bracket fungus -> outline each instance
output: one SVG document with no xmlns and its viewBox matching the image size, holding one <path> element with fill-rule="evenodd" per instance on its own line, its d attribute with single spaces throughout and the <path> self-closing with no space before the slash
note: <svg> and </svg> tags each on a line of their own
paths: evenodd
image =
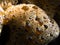
<svg viewBox="0 0 60 45">
<path fill-rule="evenodd" d="M 37 6 L 33 4 L 19 4 L 17 5 L 12 5 L 6 8 L 3 13 L 4 13 L 3 25 L 7 25 L 8 24 L 10 28 L 10 37 L 6 45 L 44 45 L 48 43 L 54 39 L 58 37 L 59 33 L 59 28 L 56 22 L 55 21 L 50 19 L 49 16 L 44 12 L 46 11 L 44 11 L 40 8 Z M 1 15 L 0 17 L 2 17 Z M 51 22 L 53 21 L 53 23 Z"/>
</svg>

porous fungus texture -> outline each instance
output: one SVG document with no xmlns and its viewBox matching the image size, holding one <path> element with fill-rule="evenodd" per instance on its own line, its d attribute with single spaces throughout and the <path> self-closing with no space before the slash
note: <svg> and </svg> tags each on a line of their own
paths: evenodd
<svg viewBox="0 0 60 45">
<path fill-rule="evenodd" d="M 59 28 L 57 24 L 54 20 L 49 18 L 45 12 L 46 11 L 44 11 L 40 8 L 37 6 L 33 4 L 20 4 L 18 5 L 13 5 L 9 7 L 6 9 L 5 8 L 4 16 L 5 14 L 4 19 L 4 24 L 7 25 L 7 23 L 10 27 L 11 32 L 10 39 L 11 40 L 9 40 L 7 45 L 10 43 L 10 44 L 14 45 L 15 42 L 17 44 L 15 45 L 20 45 L 18 44 L 25 45 L 23 44 L 28 45 L 39 45 L 37 44 L 42 45 L 49 43 L 49 42 L 57 37 L 58 37 L 59 33 Z M 21 44 L 21 42 L 22 42 L 22 43 Z"/>
</svg>

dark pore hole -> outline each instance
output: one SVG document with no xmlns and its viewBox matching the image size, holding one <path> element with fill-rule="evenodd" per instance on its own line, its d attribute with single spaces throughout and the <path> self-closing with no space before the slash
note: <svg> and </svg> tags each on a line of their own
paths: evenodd
<svg viewBox="0 0 60 45">
<path fill-rule="evenodd" d="M 49 27 L 46 25 L 43 26 L 47 29 Z"/>
</svg>

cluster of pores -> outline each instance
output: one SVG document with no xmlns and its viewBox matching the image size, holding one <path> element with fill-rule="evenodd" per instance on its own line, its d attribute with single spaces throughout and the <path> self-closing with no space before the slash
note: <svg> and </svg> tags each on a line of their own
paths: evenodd
<svg viewBox="0 0 60 45">
<path fill-rule="evenodd" d="M 21 38 L 21 41 L 20 42 L 22 41 L 23 42 L 24 40 L 26 40 L 26 42 L 28 42 L 28 43 L 26 43 L 26 45 L 38 45 L 38 44 L 41 44 L 42 45 L 42 44 L 46 44 L 57 37 L 59 35 L 59 28 L 56 22 L 53 19 L 49 18 L 45 12 L 45 11 L 42 10 L 42 9 L 35 5 L 34 4 L 19 4 L 19 5 L 12 5 L 8 7 L 7 9 L 4 10 L 2 7 L 0 7 L 0 30 L 3 25 L 7 25 L 8 24 L 10 26 L 10 29 L 11 29 L 11 35 L 15 36 L 15 35 L 18 35 L 17 33 L 20 33 L 20 35 L 18 37 L 20 37 Z M 12 43 L 13 42 L 12 39 L 15 40 L 15 37 L 14 37 L 14 39 L 13 39 L 13 37 L 11 36 L 12 38 L 10 39 L 11 40 L 11 42 L 10 41 L 7 42 Z M 16 27 L 14 28 L 14 27 Z M 23 35 L 21 36 L 21 35 Z M 23 40 L 23 39 L 25 39 Z M 13 33 L 12 32 L 13 32 Z M 22 38 L 21 37 L 22 37 Z M 23 41 L 22 40 L 23 40 Z M 17 41 L 18 42 L 18 41 Z M 22 45 L 23 45 L 23 44 Z"/>
</svg>

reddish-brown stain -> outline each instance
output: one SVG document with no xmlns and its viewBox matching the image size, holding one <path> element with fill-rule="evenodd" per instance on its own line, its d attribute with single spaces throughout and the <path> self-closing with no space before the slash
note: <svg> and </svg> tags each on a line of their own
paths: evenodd
<svg viewBox="0 0 60 45">
<path fill-rule="evenodd" d="M 38 7 L 36 6 L 34 6 L 31 8 L 38 9 Z"/>
<path fill-rule="evenodd" d="M 25 11 L 29 10 L 29 7 L 28 6 L 24 6 L 21 8 Z"/>
</svg>

